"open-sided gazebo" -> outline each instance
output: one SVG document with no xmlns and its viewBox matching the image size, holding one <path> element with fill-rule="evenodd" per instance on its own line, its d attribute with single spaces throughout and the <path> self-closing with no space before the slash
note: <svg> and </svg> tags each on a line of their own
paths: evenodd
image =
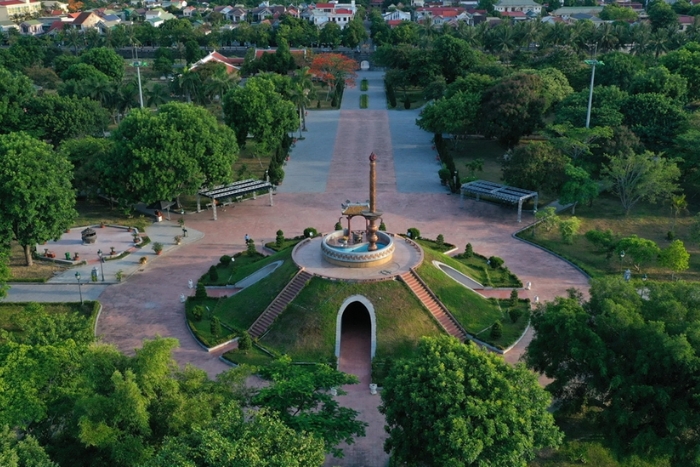
<svg viewBox="0 0 700 467">
<path fill-rule="evenodd" d="M 474 196 L 478 202 L 482 198 L 506 202 L 518 205 L 518 214 L 517 221 L 521 222 L 522 205 L 524 201 L 530 198 L 534 198 L 534 212 L 537 212 L 538 196 L 538 192 L 508 186 L 488 181 L 478 180 L 462 184 L 460 191 L 462 208 L 464 205 L 464 200 L 465 194 Z"/>
<path fill-rule="evenodd" d="M 207 203 L 207 209 L 210 205 L 213 210 L 213 218 L 217 221 L 217 203 L 220 199 L 222 205 L 226 206 L 248 194 L 253 194 L 253 200 L 258 192 L 267 190 L 270 198 L 270 206 L 273 206 L 273 201 L 272 194 L 273 186 L 269 181 L 249 179 L 230 184 L 204 189 L 198 192 L 197 201 L 197 212 L 201 211 L 200 197 L 203 196 L 211 199 L 211 203 Z"/>
</svg>

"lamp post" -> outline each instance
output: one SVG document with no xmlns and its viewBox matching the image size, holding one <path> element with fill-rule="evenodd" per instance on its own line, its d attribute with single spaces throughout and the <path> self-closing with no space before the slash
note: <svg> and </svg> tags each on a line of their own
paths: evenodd
<svg viewBox="0 0 700 467">
<path fill-rule="evenodd" d="M 625 254 L 624 250 L 620 252 L 620 270 L 622 273 L 622 268 L 623 260 L 625 256 Z"/>
<path fill-rule="evenodd" d="M 137 69 L 137 74 L 139 90 L 140 107 L 143 108 L 144 106 L 142 89 L 140 72 L 140 68 L 143 67 L 147 66 L 147 62 L 138 60 L 138 57 L 135 58 L 137 59 L 130 64 Z"/>
<path fill-rule="evenodd" d="M 82 292 L 81 287 L 82 285 L 80 279 L 81 281 L 81 276 L 80 272 L 76 272 L 75 275 L 76 279 L 78 283 L 79 288 L 80 300 L 81 306 L 83 303 Z"/>
<path fill-rule="evenodd" d="M 590 85 L 588 105 L 587 111 L 586 122 L 586 128 L 590 128 L 590 121 L 592 104 L 595 73 L 595 69 L 596 65 L 604 65 L 604 62 L 594 59 L 586 60 L 585 59 L 585 63 L 592 66 L 592 69 Z"/>
<path fill-rule="evenodd" d="M 99 249 L 97 253 L 100 260 L 101 278 L 103 283 L 105 280 L 103 266 L 104 260 L 105 262 L 101 249 Z"/>
</svg>

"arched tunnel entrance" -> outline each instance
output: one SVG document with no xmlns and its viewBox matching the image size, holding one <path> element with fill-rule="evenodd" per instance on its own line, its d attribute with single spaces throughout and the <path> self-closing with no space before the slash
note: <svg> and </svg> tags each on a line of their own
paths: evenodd
<svg viewBox="0 0 700 467">
<path fill-rule="evenodd" d="M 359 299 L 351 296 L 343 305 L 339 311 L 336 334 L 338 341 L 336 346 L 338 355 L 339 370 L 347 373 L 356 375 L 360 380 L 360 384 L 369 384 L 371 380 L 371 363 L 376 345 L 376 322 L 373 308 L 370 302 L 363 297 Z"/>
</svg>

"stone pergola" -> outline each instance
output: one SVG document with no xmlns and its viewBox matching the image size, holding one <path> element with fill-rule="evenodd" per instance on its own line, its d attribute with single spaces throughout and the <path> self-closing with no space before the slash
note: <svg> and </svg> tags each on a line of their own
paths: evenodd
<svg viewBox="0 0 700 467">
<path fill-rule="evenodd" d="M 537 212 L 538 196 L 538 192 L 508 186 L 488 181 L 478 180 L 463 184 L 460 189 L 461 201 L 461 205 L 463 208 L 465 194 L 474 196 L 478 202 L 482 197 L 486 198 L 518 205 L 518 222 L 521 222 L 522 206 L 524 201 L 534 197 L 534 212 Z"/>
<path fill-rule="evenodd" d="M 272 194 L 273 186 L 269 181 L 250 179 L 230 184 L 204 189 L 198 192 L 197 199 L 197 212 L 201 212 L 201 205 L 200 200 L 202 195 L 203 196 L 211 199 L 211 203 L 207 203 L 207 208 L 210 204 L 213 210 L 213 219 L 217 221 L 217 210 L 216 206 L 218 200 L 223 200 L 221 204 L 225 206 L 246 195 L 252 193 L 255 200 L 258 192 L 267 190 L 270 201 L 270 206 L 273 206 L 273 201 Z"/>
</svg>

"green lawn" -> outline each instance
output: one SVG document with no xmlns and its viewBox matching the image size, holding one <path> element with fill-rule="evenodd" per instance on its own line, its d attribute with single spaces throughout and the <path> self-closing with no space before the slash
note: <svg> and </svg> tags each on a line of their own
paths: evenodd
<svg viewBox="0 0 700 467">
<path fill-rule="evenodd" d="M 250 265 L 251 273 L 270 262 L 284 259 L 284 263 L 267 277 L 228 298 L 223 300 L 216 310 L 215 315 L 219 317 L 222 323 L 238 330 L 247 330 L 257 318 L 289 282 L 298 271 L 298 268 L 291 259 L 291 250 L 288 249 L 267 258 L 254 265 Z"/>
<path fill-rule="evenodd" d="M 498 183 L 502 183 L 501 177 L 502 173 L 501 168 L 501 163 L 502 157 L 505 152 L 504 148 L 495 141 L 483 139 L 468 139 L 464 140 L 456 141 L 451 151 L 455 165 L 461 176 L 466 178 L 469 174 L 465 164 L 473 161 L 477 159 L 483 159 L 483 171 L 475 173 L 475 177 L 479 179 L 486 180 Z"/>
<path fill-rule="evenodd" d="M 390 355 L 398 359 L 411 354 L 421 336 L 436 336 L 443 332 L 415 297 L 402 282 L 394 281 L 387 281 L 359 284 L 313 278 L 307 286 L 278 318 L 268 333 L 260 342 L 263 346 L 281 354 L 288 354 L 296 361 L 329 361 L 334 356 L 337 315 L 344 300 L 353 295 L 363 295 L 374 305 L 377 322 L 377 344 L 376 357 L 380 358 Z"/>
<path fill-rule="evenodd" d="M 215 264 L 218 274 L 218 280 L 212 281 L 208 272 L 203 275 L 199 280 L 207 286 L 221 286 L 229 284 L 234 284 L 244 278 L 273 261 L 258 252 L 250 257 L 246 251 L 237 253 L 233 256 L 233 260 L 228 266 L 224 266 L 220 263 Z"/>
<path fill-rule="evenodd" d="M 211 334 L 211 322 L 209 318 L 210 315 L 216 315 L 222 303 L 226 299 L 222 298 L 211 298 L 199 299 L 189 298 L 186 304 L 186 313 L 188 325 L 197 338 L 207 347 L 212 347 L 216 345 L 227 341 L 235 337 L 235 333 L 228 329 L 222 325 L 222 333 L 219 337 Z M 191 312 L 194 307 L 199 305 L 203 306 L 208 309 L 200 321 L 195 321 L 192 316 Z"/>
<path fill-rule="evenodd" d="M 637 205 L 627 217 L 624 212 L 618 199 L 611 196 L 602 196 L 594 202 L 593 207 L 577 206 L 576 215 L 582 222 L 579 232 L 572 244 L 564 244 L 557 228 L 547 233 L 541 228 L 537 229 L 533 238 L 531 228 L 519 234 L 521 238 L 534 242 L 572 261 L 593 277 L 599 277 L 607 275 L 621 274 L 621 270 L 629 268 L 636 277 L 646 273 L 651 280 L 671 280 L 670 272 L 653 264 L 649 267 L 640 271 L 635 269 L 630 257 L 626 256 L 621 263 L 619 256 L 615 254 L 610 257 L 605 252 L 600 251 L 585 239 L 584 235 L 588 230 L 599 229 L 603 230 L 610 229 L 621 237 L 633 234 L 655 241 L 661 249 L 666 248 L 671 242 L 666 238 L 672 222 L 670 210 L 667 206 L 644 203 Z M 677 219 L 676 237 L 684 242 L 686 248 L 690 254 L 690 269 L 675 276 L 683 280 L 692 281 L 700 281 L 700 248 L 690 240 L 690 230 L 693 220 L 690 216 L 684 216 Z M 562 218 L 566 218 L 570 212 L 560 214 Z"/>
<path fill-rule="evenodd" d="M 499 347 L 506 348 L 518 339 L 527 325 L 527 315 L 523 316 L 514 324 L 509 320 L 507 306 L 503 305 L 497 300 L 484 298 L 448 277 L 444 272 L 433 265 L 432 261 L 436 260 L 452 266 L 459 271 L 469 275 L 464 265 L 451 258 L 428 249 L 424 249 L 425 259 L 422 265 L 417 268 L 418 274 L 454 316 L 466 331 L 484 341 Z M 500 320 L 503 326 L 503 333 L 500 339 L 494 340 L 490 338 L 488 329 L 496 320 Z"/>
<path fill-rule="evenodd" d="M 278 252 L 290 248 L 292 248 L 305 238 L 304 235 L 293 238 L 285 238 L 281 245 L 278 247 L 275 241 L 269 242 L 264 245 L 269 249 Z"/>
<path fill-rule="evenodd" d="M 94 200 L 90 200 L 81 198 L 76 201 L 76 208 L 78 215 L 72 226 L 76 227 L 90 225 L 97 225 L 103 222 L 110 224 L 137 227 L 142 233 L 152 222 L 151 218 L 146 218 L 143 214 L 138 214 L 134 212 L 126 213 L 115 207 L 110 207 L 108 203 L 100 199 Z"/>
<path fill-rule="evenodd" d="M 99 302 L 93 301 L 84 301 L 83 305 L 79 302 L 53 303 L 41 303 L 41 305 L 47 313 L 73 313 L 77 312 L 85 318 L 85 326 L 89 329 L 93 329 L 99 306 Z M 23 331 L 18 324 L 18 316 L 23 313 L 26 305 L 25 303 L 18 303 L 0 302 L 0 329 L 10 332 L 16 332 L 20 333 Z"/>
<path fill-rule="evenodd" d="M 245 352 L 243 352 L 237 349 L 228 352 L 223 355 L 224 358 L 238 365 L 243 364 L 254 366 L 263 366 L 272 362 L 274 360 L 270 356 L 254 344 L 251 349 Z"/>
</svg>

